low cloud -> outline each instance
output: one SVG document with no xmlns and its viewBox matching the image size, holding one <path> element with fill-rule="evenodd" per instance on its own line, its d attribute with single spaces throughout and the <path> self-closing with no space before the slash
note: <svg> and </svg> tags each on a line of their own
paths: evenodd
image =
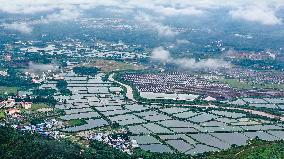
<svg viewBox="0 0 284 159">
<path fill-rule="evenodd" d="M 45 3 L 42 1 L 36 1 L 24 0 L 26 1 L 20 0 L 7 1 L 5 0 L 0 0 L 1 5 L 0 7 L 0 11 L 13 14 L 32 14 L 41 12 L 45 12 L 55 10 L 53 9 L 57 8 L 56 6 L 51 4 L 52 3 Z"/>
<path fill-rule="evenodd" d="M 76 9 L 63 9 L 65 10 L 61 10 L 57 13 L 55 13 L 48 15 L 46 19 L 45 20 L 45 21 L 50 22 L 57 22 L 68 21 L 76 19 L 80 17 L 81 15 L 80 11 Z"/>
<path fill-rule="evenodd" d="M 214 59 L 210 58 L 208 59 L 204 59 L 197 61 L 196 59 L 190 58 L 179 58 L 177 59 L 173 59 L 175 60 L 174 63 L 186 69 L 208 69 L 213 70 L 223 68 L 229 68 L 230 66 L 231 65 L 227 62 L 223 60 L 219 59 Z"/>
<path fill-rule="evenodd" d="M 221 59 L 215 59 L 211 58 L 207 59 L 197 60 L 193 58 L 176 58 L 172 57 L 169 51 L 164 49 L 163 47 L 154 48 L 151 54 L 151 59 L 154 61 L 171 64 L 174 64 L 185 69 L 197 70 L 200 69 L 208 69 L 213 70 L 223 68 L 229 68 L 231 67 L 230 63 L 227 62 Z"/>
<path fill-rule="evenodd" d="M 75 19 L 63 13 L 58 14 L 58 11 L 64 10 L 63 12 L 67 10 L 82 13 L 87 10 L 91 10 L 100 7 L 110 8 L 117 13 L 126 13 L 139 10 L 147 10 L 151 12 L 158 13 L 158 16 L 197 16 L 209 12 L 213 12 L 221 8 L 225 8 L 231 16 L 235 19 L 243 20 L 253 22 L 258 22 L 262 24 L 269 25 L 282 24 L 281 19 L 274 14 L 282 9 L 284 5 L 284 0 L 257 0 L 253 1 L 239 0 L 219 0 L 215 1 L 211 0 L 176 0 L 172 1 L 168 0 L 140 0 L 138 1 L 132 0 L 64 0 L 16 0 L 0 0 L 0 11 L 12 14 L 33 14 L 45 12 L 50 13 L 50 19 L 55 20 L 57 16 L 60 19 Z M 161 34 L 165 33 L 166 34 L 173 35 L 174 32 L 170 32 L 169 27 L 161 27 L 161 25 L 155 25 L 160 30 Z M 69 8 L 75 8 L 75 10 L 69 10 Z"/>
<path fill-rule="evenodd" d="M 157 6 L 155 10 L 156 13 L 159 13 L 166 16 L 170 16 L 187 15 L 199 15 L 203 14 L 203 11 L 195 8 L 196 7 L 181 8 L 167 7 L 161 6 Z"/>
<path fill-rule="evenodd" d="M 105 10 L 112 13 L 121 14 L 128 14 L 133 13 L 133 10 L 132 9 L 122 8 L 106 8 Z"/>
<path fill-rule="evenodd" d="M 153 26 L 157 31 L 159 36 L 164 37 L 173 37 L 177 35 L 179 33 L 177 32 L 172 30 L 172 28 L 166 25 L 160 24 L 162 23 L 155 23 L 151 25 L 153 25 Z"/>
<path fill-rule="evenodd" d="M 151 54 L 151 58 L 156 61 L 165 62 L 170 62 L 168 61 L 172 59 L 171 56 L 170 52 L 166 50 L 162 47 L 157 47 L 159 48 L 154 48 Z"/>
<path fill-rule="evenodd" d="M 5 29 L 19 32 L 25 34 L 30 34 L 33 30 L 33 28 L 28 24 L 24 22 L 17 22 L 13 23 L 6 23 L 2 25 L 4 28 Z"/>
<path fill-rule="evenodd" d="M 164 18 L 160 17 L 155 17 L 155 18 L 146 14 L 140 13 L 135 18 L 138 22 L 146 25 L 153 29 L 157 32 L 160 37 L 173 37 L 179 34 L 177 33 L 179 32 L 174 31 L 170 26 L 162 24 L 160 21 Z"/>
<path fill-rule="evenodd" d="M 185 39 L 177 39 L 176 42 L 178 45 L 188 44 L 192 43 L 191 42 Z"/>
<path fill-rule="evenodd" d="M 55 71 L 59 68 L 54 64 L 38 64 L 31 62 L 29 62 L 29 68 L 28 72 L 35 73 L 40 73 L 50 71 Z"/>
<path fill-rule="evenodd" d="M 4 27 L 4 29 L 16 31 L 25 34 L 30 34 L 33 30 L 33 26 L 39 24 L 44 24 L 52 22 L 62 22 L 75 20 L 81 16 L 81 12 L 78 10 L 74 8 L 67 8 L 69 9 L 64 9 L 57 12 L 55 12 L 49 15 L 42 19 L 37 21 L 23 22 L 6 23 L 2 24 L 2 27 Z"/>
<path fill-rule="evenodd" d="M 247 7 L 239 8 L 238 9 L 230 11 L 230 13 L 229 13 L 232 17 L 234 19 L 246 20 L 247 21 L 260 23 L 264 25 L 273 25 L 282 24 L 282 19 L 276 16 L 276 9 L 262 6 L 251 6 Z"/>
</svg>

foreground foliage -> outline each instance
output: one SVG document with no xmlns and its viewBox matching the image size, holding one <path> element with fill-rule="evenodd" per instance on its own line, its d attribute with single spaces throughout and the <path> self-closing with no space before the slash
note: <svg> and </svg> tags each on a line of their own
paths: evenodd
<svg viewBox="0 0 284 159">
<path fill-rule="evenodd" d="M 284 141 L 276 141 L 272 142 L 259 140 L 256 139 L 249 142 L 251 143 L 248 145 L 232 148 L 228 150 L 226 150 L 216 153 L 212 153 L 212 154 L 205 157 L 205 158 L 210 159 L 228 159 L 226 158 L 235 159 L 283 159 L 284 157 Z"/>
<path fill-rule="evenodd" d="M 114 149 L 107 145 L 97 141 L 91 141 L 88 148 L 70 142 L 65 140 L 54 140 L 35 134 L 26 133 L 20 132 L 14 129 L 6 127 L 0 127 L 0 158 L 10 159 L 25 158 L 74 158 L 78 159 L 82 158 L 107 159 L 135 159 L 139 158 L 150 159 L 186 159 L 191 157 L 183 154 L 155 153 L 146 152 L 140 149 L 135 150 L 134 154 L 131 156 L 118 150 Z M 250 144 L 245 146 L 237 147 L 219 152 L 200 155 L 192 158 L 220 159 L 244 159 L 242 158 L 251 159 L 280 159 L 284 158 L 284 141 L 278 141 L 272 142 L 257 140 L 253 140 Z"/>
<path fill-rule="evenodd" d="M 22 133 L 12 129 L 4 127 L 0 127 L 0 158 L 85 158 L 89 155 L 83 152 L 81 156 L 81 150 L 80 146 L 73 144 L 68 143 L 67 141 L 61 141 L 51 140 L 34 134 L 34 135 L 27 133 Z"/>
<path fill-rule="evenodd" d="M 79 159 L 83 158 L 87 159 L 91 158 L 98 159 L 126 159 L 131 157 L 125 153 L 119 151 L 115 149 L 113 149 L 107 145 L 95 141 L 90 143 L 90 148 L 86 148 L 79 145 L 66 140 L 54 140 L 41 136 L 37 134 L 33 134 L 20 132 L 14 129 L 6 127 L 0 127 L 0 158 L 6 159 L 29 158 L 62 158 Z"/>
</svg>

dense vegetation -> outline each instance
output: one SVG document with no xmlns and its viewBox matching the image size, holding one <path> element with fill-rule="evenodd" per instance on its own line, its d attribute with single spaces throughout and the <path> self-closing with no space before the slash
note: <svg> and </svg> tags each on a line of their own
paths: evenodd
<svg viewBox="0 0 284 159">
<path fill-rule="evenodd" d="M 278 70 L 282 70 L 284 69 L 284 65 L 283 62 L 274 60 L 256 60 L 244 59 L 240 59 L 242 60 L 238 60 L 232 61 L 233 64 L 238 65 L 244 67 L 248 69 L 248 68 L 258 70 L 267 70 L 271 69 Z"/>
<path fill-rule="evenodd" d="M 68 83 L 64 80 L 58 80 L 56 86 L 62 95 L 66 95 L 67 96 L 72 95 L 72 93 L 67 87 Z"/>
<path fill-rule="evenodd" d="M 48 64 L 52 62 L 50 61 L 52 61 L 50 56 L 52 55 L 44 54 L 44 51 L 40 51 L 43 53 L 29 53 L 25 54 L 25 59 L 29 59 L 27 60 L 40 64 Z"/>
<path fill-rule="evenodd" d="M 33 90 L 33 95 L 36 96 L 42 96 L 40 97 L 45 96 L 53 96 L 56 91 L 55 89 L 37 89 Z"/>
<path fill-rule="evenodd" d="M 83 158 L 106 159 L 123 159 L 138 158 L 142 157 L 145 159 L 155 159 L 162 158 L 166 159 L 177 158 L 189 158 L 185 155 L 181 155 L 185 157 L 177 157 L 180 155 L 169 154 L 151 153 L 140 150 L 137 150 L 133 156 L 131 156 L 118 150 L 114 149 L 107 145 L 97 141 L 92 141 L 89 148 L 84 148 L 76 144 L 71 143 L 65 140 L 61 141 L 54 140 L 47 138 L 45 138 L 35 134 L 23 133 L 18 131 L 11 128 L 4 127 L 0 127 L 0 158 L 10 159 L 21 158 L 74 158 L 78 159 Z"/>
<path fill-rule="evenodd" d="M 7 71 L 9 76 L 0 76 L 0 98 L 3 99 L 10 95 L 16 95 L 17 91 L 22 90 L 33 88 L 37 86 L 37 84 L 33 83 L 31 78 L 27 78 L 23 77 L 20 75 L 21 73 L 20 71 L 12 68 L 9 68 Z M 6 93 L 8 94 L 5 94 Z"/>
<path fill-rule="evenodd" d="M 249 145 L 243 146 L 238 147 L 227 150 L 222 151 L 217 153 L 213 153 L 203 158 L 214 159 L 225 159 L 229 158 L 234 159 L 283 159 L 284 157 L 284 141 L 279 141 L 271 142 L 259 140 L 252 140 Z"/>
<path fill-rule="evenodd" d="M 73 70 L 76 74 L 83 75 L 89 75 L 94 76 L 99 72 L 97 71 L 101 70 L 95 67 L 86 67 L 82 66 L 84 67 L 74 67 Z"/>
<path fill-rule="evenodd" d="M 0 127 L 0 158 L 7 159 L 12 158 L 10 159 L 23 158 L 79 158 L 90 158 L 92 152 L 83 152 L 79 145 L 72 144 L 66 141 L 59 141 L 47 139 L 35 134 L 34 135 L 27 133 L 22 133 L 7 127 Z"/>
<path fill-rule="evenodd" d="M 23 133 L 11 128 L 5 127 L 0 127 L 0 158 L 46 158 L 84 158 L 107 159 L 128 159 L 132 158 L 135 159 L 139 158 L 150 159 L 170 159 L 174 158 L 179 159 L 186 159 L 191 157 L 181 154 L 155 153 L 146 152 L 140 149 L 135 150 L 134 154 L 131 156 L 127 154 L 114 149 L 107 145 L 97 141 L 91 141 L 89 148 L 83 147 L 65 140 L 54 140 L 35 134 Z M 279 141 L 271 142 L 259 140 L 252 140 L 249 145 L 237 147 L 219 152 L 212 153 L 196 156 L 193 158 L 220 159 L 225 159 L 229 158 L 236 159 L 244 159 L 242 158 L 251 159 L 268 159 L 266 158 L 280 159 L 284 158 L 284 141 Z"/>
<path fill-rule="evenodd" d="M 14 87 L 29 88 L 36 86 L 36 84 L 32 83 L 31 79 L 30 78 L 26 79 L 26 78 L 19 77 L 16 75 L 11 75 L 6 77 L 0 76 L 0 86 L 10 87 Z"/>
<path fill-rule="evenodd" d="M 50 106 L 54 106 L 57 102 L 54 98 L 53 96 L 44 97 L 42 96 L 38 96 L 34 98 L 27 97 L 23 99 L 19 98 L 15 98 L 16 102 L 20 102 L 22 101 L 36 103 L 44 103 Z"/>
<path fill-rule="evenodd" d="M 83 125 L 88 123 L 83 119 L 71 119 L 73 120 L 69 120 L 68 123 L 69 126 L 78 126 Z"/>
<path fill-rule="evenodd" d="M 78 145 L 65 140 L 60 141 L 42 137 L 36 134 L 23 133 L 10 128 L 4 127 L 0 127 L 0 158 L 10 159 L 23 158 L 72 158 L 77 159 L 84 158 L 107 159 L 107 158 L 111 159 L 115 159 L 130 158 L 127 154 L 120 152 L 98 142 L 93 142 L 90 144 L 90 148 L 84 148 Z"/>
<path fill-rule="evenodd" d="M 14 95 L 16 95 L 18 91 L 18 87 L 10 87 L 0 86 L 0 98 L 7 98 L 7 96 Z"/>
</svg>

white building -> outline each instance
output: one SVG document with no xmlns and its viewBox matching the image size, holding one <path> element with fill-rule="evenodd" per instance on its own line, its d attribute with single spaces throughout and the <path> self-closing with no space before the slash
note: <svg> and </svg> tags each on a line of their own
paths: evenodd
<svg viewBox="0 0 284 159">
<path fill-rule="evenodd" d="M 33 102 L 21 102 L 21 106 L 25 109 L 31 109 L 32 103 Z"/>
</svg>

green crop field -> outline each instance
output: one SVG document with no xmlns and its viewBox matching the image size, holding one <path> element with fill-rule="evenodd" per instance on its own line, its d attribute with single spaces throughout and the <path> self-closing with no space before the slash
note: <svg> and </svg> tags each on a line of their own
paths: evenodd
<svg viewBox="0 0 284 159">
<path fill-rule="evenodd" d="M 43 108 L 50 108 L 47 104 L 43 103 L 34 103 L 36 104 L 32 104 L 31 110 L 34 111 L 36 111 Z"/>
<path fill-rule="evenodd" d="M 17 94 L 18 88 L 16 87 L 8 87 L 0 86 L 0 95 L 9 94 Z"/>
<path fill-rule="evenodd" d="M 284 84 L 255 84 L 251 82 L 243 82 L 237 79 L 219 79 L 221 80 L 217 80 L 222 83 L 226 83 L 233 88 L 240 89 L 255 89 L 253 88 L 260 89 L 284 89 Z"/>
<path fill-rule="evenodd" d="M 0 119 L 5 118 L 5 110 L 0 110 Z"/>
<path fill-rule="evenodd" d="M 69 126 L 78 126 L 83 125 L 88 123 L 84 120 L 82 119 L 75 119 L 73 120 L 69 120 L 68 123 Z"/>
</svg>

